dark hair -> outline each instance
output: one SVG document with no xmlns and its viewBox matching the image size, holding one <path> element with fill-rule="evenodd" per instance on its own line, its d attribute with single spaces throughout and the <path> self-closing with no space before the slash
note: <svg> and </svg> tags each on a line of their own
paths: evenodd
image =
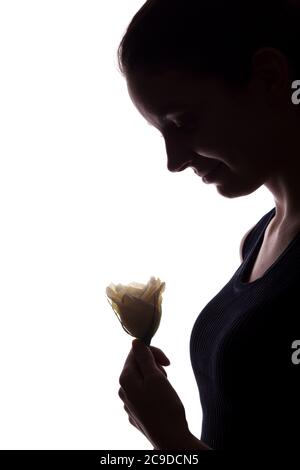
<svg viewBox="0 0 300 470">
<path fill-rule="evenodd" d="M 155 75 L 171 69 L 222 78 L 228 83 L 236 86 L 245 84 L 250 78 L 253 53 L 261 47 L 273 47 L 283 52 L 289 61 L 291 74 L 300 79 L 300 61 L 298 48 L 300 17 L 299 0 L 160 0 L 147 0 L 132 19 L 118 48 L 118 63 L 121 74 L 126 77 L 136 70 Z"/>
</svg>

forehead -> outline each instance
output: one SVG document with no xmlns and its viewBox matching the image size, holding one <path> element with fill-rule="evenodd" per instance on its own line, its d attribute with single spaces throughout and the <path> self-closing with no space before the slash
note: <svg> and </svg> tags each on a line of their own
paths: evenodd
<svg viewBox="0 0 300 470">
<path fill-rule="evenodd" d="M 204 78 L 185 72 L 170 70 L 159 74 L 152 75 L 141 72 L 136 72 L 127 78 L 127 86 L 130 97 L 133 103 L 140 113 L 148 120 L 155 122 L 157 117 L 159 121 L 163 121 L 170 116 L 181 110 L 198 108 L 208 100 L 210 101 L 219 99 L 224 92 L 223 87 L 219 80 L 211 77 Z"/>
<path fill-rule="evenodd" d="M 157 75 L 147 75 L 139 72 L 127 78 L 127 86 L 129 94 L 134 104 L 141 112 L 149 114 L 154 114 L 158 116 L 163 116 L 171 114 L 181 108 L 186 106 L 196 101 L 201 87 L 196 86 L 196 80 L 186 75 L 181 74 L 177 72 L 168 71 Z"/>
</svg>

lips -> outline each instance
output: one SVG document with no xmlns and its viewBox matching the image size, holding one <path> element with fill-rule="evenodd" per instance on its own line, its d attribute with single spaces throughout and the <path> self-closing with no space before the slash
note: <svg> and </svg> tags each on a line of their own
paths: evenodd
<svg viewBox="0 0 300 470">
<path fill-rule="evenodd" d="M 210 172 L 205 175 L 202 179 L 204 183 L 209 183 L 213 182 L 216 174 L 220 165 L 221 165 L 221 162 L 219 162 L 219 164 L 214 167 Z"/>
<path fill-rule="evenodd" d="M 214 167 L 209 170 L 199 170 L 198 168 L 194 167 L 192 167 L 197 175 L 201 177 L 206 177 L 212 173 L 220 164 L 222 162 L 218 162 Z"/>
</svg>

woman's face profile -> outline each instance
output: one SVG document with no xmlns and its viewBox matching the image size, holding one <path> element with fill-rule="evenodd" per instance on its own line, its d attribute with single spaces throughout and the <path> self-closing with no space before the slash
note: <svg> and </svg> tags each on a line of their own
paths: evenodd
<svg viewBox="0 0 300 470">
<path fill-rule="evenodd" d="M 202 78 L 172 70 L 154 76 L 139 72 L 127 78 L 127 87 L 132 102 L 143 117 L 152 125 L 160 131 L 165 141 L 167 157 L 167 166 L 170 171 L 181 171 L 189 167 L 197 169 L 200 176 L 205 175 L 219 164 L 212 182 L 225 197 L 236 197 L 252 193 L 275 175 L 281 163 L 283 150 L 288 130 L 287 117 L 283 113 L 282 105 L 278 112 L 269 104 L 266 92 L 266 83 L 262 80 L 252 80 L 242 88 L 229 88 L 224 81 L 214 78 Z"/>
</svg>

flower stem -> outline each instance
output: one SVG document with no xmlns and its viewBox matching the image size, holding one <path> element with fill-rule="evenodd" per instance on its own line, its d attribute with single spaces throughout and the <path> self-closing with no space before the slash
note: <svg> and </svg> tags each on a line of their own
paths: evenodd
<svg viewBox="0 0 300 470">
<path fill-rule="evenodd" d="M 150 345 L 152 337 L 145 337 L 141 340 L 149 347 L 150 347 Z"/>
</svg>

